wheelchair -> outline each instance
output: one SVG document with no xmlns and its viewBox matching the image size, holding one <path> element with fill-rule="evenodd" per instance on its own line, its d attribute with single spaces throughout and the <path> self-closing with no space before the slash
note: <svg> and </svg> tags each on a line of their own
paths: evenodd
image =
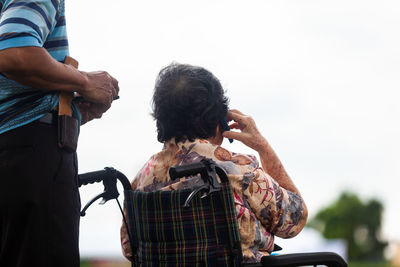
<svg viewBox="0 0 400 267">
<path fill-rule="evenodd" d="M 240 239 L 232 193 L 227 175 L 224 170 L 211 160 L 205 159 L 200 162 L 186 165 L 171 167 L 169 171 L 171 179 L 175 179 L 199 174 L 205 185 L 194 189 L 172 191 L 141 192 L 132 190 L 130 182 L 124 174 L 113 168 L 107 167 L 103 170 L 83 174 L 79 175 L 79 186 L 103 181 L 104 191 L 87 203 L 80 213 L 82 217 L 90 205 L 102 197 L 102 204 L 116 198 L 127 229 L 133 256 L 131 260 L 132 266 L 163 266 L 167 267 L 200 266 L 231 266 L 256 267 L 269 266 L 273 267 L 286 266 L 310 266 L 347 267 L 347 264 L 342 257 L 332 252 L 297 253 L 269 256 L 264 256 L 259 263 L 243 263 Z M 122 184 L 124 191 L 124 205 L 126 212 L 126 217 L 118 200 L 117 180 Z M 275 245 L 275 250 L 280 250 L 279 246 Z"/>
</svg>

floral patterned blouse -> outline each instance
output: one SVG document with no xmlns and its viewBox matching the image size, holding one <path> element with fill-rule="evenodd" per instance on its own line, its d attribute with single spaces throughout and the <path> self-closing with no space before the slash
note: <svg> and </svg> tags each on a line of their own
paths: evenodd
<svg viewBox="0 0 400 267">
<path fill-rule="evenodd" d="M 177 190 L 197 187 L 202 185 L 202 180 L 197 176 L 178 179 L 171 181 L 168 171 L 171 166 L 180 165 L 197 162 L 205 158 L 212 159 L 224 169 L 228 175 L 233 192 L 240 234 L 243 255 L 246 262 L 259 261 L 262 256 L 269 255 L 274 246 L 274 235 L 284 238 L 289 238 L 301 231 L 302 227 L 298 226 L 302 213 L 302 199 L 298 195 L 283 188 L 261 168 L 255 156 L 234 153 L 213 144 L 206 140 L 197 139 L 192 142 L 187 140 L 176 144 L 174 140 L 166 142 L 162 151 L 152 156 L 132 181 L 132 188 L 147 192 L 159 190 Z M 123 254 L 129 259 L 132 254 L 128 237 L 124 224 L 121 229 L 121 239 Z"/>
</svg>

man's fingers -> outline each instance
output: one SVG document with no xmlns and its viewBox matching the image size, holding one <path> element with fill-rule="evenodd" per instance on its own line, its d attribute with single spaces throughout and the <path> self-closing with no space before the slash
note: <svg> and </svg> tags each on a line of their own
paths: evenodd
<svg viewBox="0 0 400 267">
<path fill-rule="evenodd" d="M 88 102 L 85 100 L 81 101 L 79 101 L 78 104 L 78 106 L 80 109 L 85 108 L 87 109 L 88 108 L 91 106 L 91 102 Z"/>
<path fill-rule="evenodd" d="M 119 85 L 118 80 L 117 80 L 112 76 L 110 75 L 112 86 L 113 84 L 112 88 L 113 86 L 112 90 L 113 88 L 113 100 L 119 93 Z"/>
<path fill-rule="evenodd" d="M 113 77 L 114 76 L 111 76 L 112 82 L 114 87 L 116 91 L 116 95 L 118 95 L 119 91 L 119 84 L 118 80 Z"/>
<path fill-rule="evenodd" d="M 96 113 L 92 114 L 94 118 L 99 119 L 102 117 L 103 113 Z"/>
</svg>

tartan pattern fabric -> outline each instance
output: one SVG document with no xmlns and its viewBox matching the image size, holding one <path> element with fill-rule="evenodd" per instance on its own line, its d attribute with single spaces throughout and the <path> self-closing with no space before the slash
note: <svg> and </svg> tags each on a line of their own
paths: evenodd
<svg viewBox="0 0 400 267">
<path fill-rule="evenodd" d="M 131 260 L 140 266 L 240 266 L 241 260 L 240 235 L 238 229 L 232 193 L 229 184 L 223 184 L 222 190 L 211 194 L 203 199 L 200 192 L 190 201 L 190 207 L 183 207 L 185 201 L 193 190 L 163 191 L 150 192 L 130 191 L 125 191 L 125 206 L 127 210 L 129 228 L 132 238 L 132 251 L 135 259 Z"/>
</svg>

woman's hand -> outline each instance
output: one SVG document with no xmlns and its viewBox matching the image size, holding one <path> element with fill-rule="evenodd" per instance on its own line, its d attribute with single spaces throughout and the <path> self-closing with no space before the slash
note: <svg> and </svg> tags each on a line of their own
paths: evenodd
<svg viewBox="0 0 400 267">
<path fill-rule="evenodd" d="M 250 116 L 244 114 L 238 110 L 233 109 L 233 110 L 228 111 L 227 117 L 227 121 L 235 121 L 228 126 L 232 129 L 239 129 L 241 132 L 229 131 L 225 131 L 222 135 L 226 138 L 234 139 L 240 141 L 249 147 L 253 149 L 259 153 L 263 152 L 263 151 L 268 144 L 267 140 L 264 138 L 257 128 L 254 119 Z"/>
<path fill-rule="evenodd" d="M 240 141 L 249 147 L 255 150 L 259 153 L 263 169 L 279 183 L 281 187 L 300 195 L 298 190 L 284 168 L 280 160 L 272 148 L 267 141 L 258 130 L 254 121 L 250 116 L 244 114 L 237 110 L 230 110 L 227 115 L 227 121 L 235 121 L 230 126 L 231 128 L 240 130 L 240 132 L 228 131 L 223 132 L 223 136 L 227 138 L 232 138 Z"/>
</svg>

